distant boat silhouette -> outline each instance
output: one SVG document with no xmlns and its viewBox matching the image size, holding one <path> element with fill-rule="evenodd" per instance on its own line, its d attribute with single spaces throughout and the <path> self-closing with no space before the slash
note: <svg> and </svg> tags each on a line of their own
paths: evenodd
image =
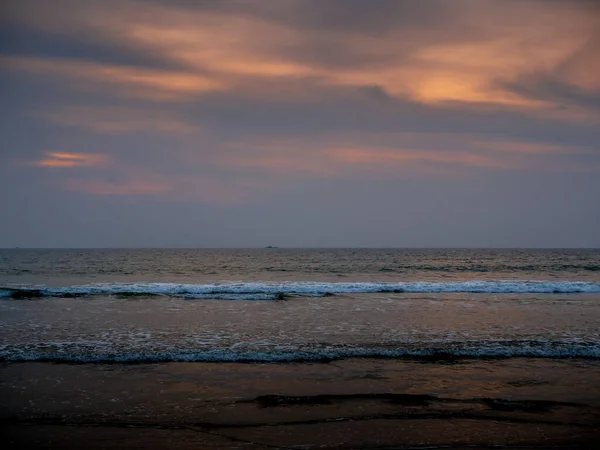
<svg viewBox="0 0 600 450">
<path fill-rule="evenodd" d="M 267 246 L 264 248 L 269 249 L 275 249 L 280 247 L 274 246 Z"/>
</svg>

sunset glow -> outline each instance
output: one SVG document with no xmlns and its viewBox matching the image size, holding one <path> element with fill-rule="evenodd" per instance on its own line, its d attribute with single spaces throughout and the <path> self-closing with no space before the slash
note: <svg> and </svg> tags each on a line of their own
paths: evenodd
<svg viewBox="0 0 600 450">
<path fill-rule="evenodd" d="M 49 152 L 45 154 L 47 158 L 36 161 L 34 164 L 45 167 L 70 167 L 93 166 L 105 163 L 108 158 L 104 155 L 69 153 Z"/>
<path fill-rule="evenodd" d="M 338 210 L 350 217 L 355 212 L 351 199 L 359 198 L 386 211 L 399 211 L 397 203 L 417 212 L 440 192 L 451 192 L 453 201 L 467 205 L 486 205 L 487 218 L 506 212 L 514 202 L 528 201 L 523 210 L 543 208 L 539 192 L 569 193 L 590 201 L 580 214 L 596 216 L 594 177 L 600 173 L 600 63 L 600 10 L 596 2 L 527 0 L 446 0 L 354 2 L 313 0 L 182 2 L 161 0 L 55 0 L 8 1 L 9 38 L 0 53 L 0 73 L 4 81 L 5 151 L 0 158 L 12 177 L 33 169 L 40 190 L 100 202 L 116 202 L 137 197 L 158 202 L 165 211 L 182 202 L 198 205 L 198 215 L 213 214 L 212 208 L 237 208 L 250 224 L 259 222 L 258 204 L 273 214 L 294 202 L 324 218 Z M 479 188 L 465 193 L 471 183 Z M 476 202 L 466 198 L 481 195 Z"/>
</svg>

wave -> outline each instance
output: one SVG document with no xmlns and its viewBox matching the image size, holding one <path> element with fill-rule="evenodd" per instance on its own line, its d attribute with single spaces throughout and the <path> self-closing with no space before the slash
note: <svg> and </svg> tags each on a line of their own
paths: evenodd
<svg viewBox="0 0 600 450">
<path fill-rule="evenodd" d="M 153 362 L 274 362 L 329 361 L 352 358 L 374 358 L 432 360 L 511 358 L 519 357 L 540 358 L 569 358 L 596 359 L 600 358 L 600 342 L 520 341 L 482 341 L 480 342 L 458 342 L 418 347 L 414 346 L 384 347 L 332 346 L 286 350 L 276 350 L 237 351 L 229 348 L 209 350 L 149 348 L 103 348 L 97 349 L 84 345 L 79 346 L 73 343 L 37 344 L 35 348 L 18 346 L 4 346 L 0 351 L 0 362 L 45 361 L 79 363 L 130 363 Z"/>
<path fill-rule="evenodd" d="M 46 297 L 60 297 L 64 298 L 100 295 L 109 295 L 127 298 L 145 296 L 167 296 L 191 299 L 256 300 L 282 300 L 290 296 L 311 297 L 319 297 L 340 294 L 381 293 L 557 293 L 600 293 L 600 282 L 569 281 L 495 280 L 477 280 L 473 281 L 439 282 L 400 282 L 396 283 L 378 282 L 287 282 L 278 283 L 260 282 L 229 282 L 210 284 L 144 283 L 95 284 L 60 287 L 45 287 L 41 286 L 19 287 L 0 287 L 0 298 L 24 299 Z"/>
</svg>

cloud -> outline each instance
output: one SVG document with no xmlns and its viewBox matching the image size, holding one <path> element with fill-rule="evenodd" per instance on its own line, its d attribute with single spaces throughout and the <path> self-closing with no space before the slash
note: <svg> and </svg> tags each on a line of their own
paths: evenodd
<svg viewBox="0 0 600 450">
<path fill-rule="evenodd" d="M 170 177 L 156 172 L 129 167 L 125 167 L 120 170 L 112 173 L 106 178 L 75 178 L 59 181 L 60 185 L 69 190 L 96 196 L 106 196 L 119 197 L 142 196 L 160 198 L 175 201 L 191 201 L 205 204 L 229 206 L 255 202 L 260 197 L 260 193 L 271 188 L 273 184 L 260 180 L 253 180 L 246 178 L 229 180 L 209 175 L 187 176 Z"/>
<path fill-rule="evenodd" d="M 71 106 L 64 109 L 38 113 L 35 115 L 50 123 L 68 127 L 83 128 L 100 134 L 147 133 L 161 133 L 178 135 L 198 132 L 202 127 L 168 111 L 156 110 L 149 110 L 121 107 L 81 107 Z"/>
<path fill-rule="evenodd" d="M 184 172 L 191 186 L 220 186 L 196 190 L 229 192 L 228 199 L 247 188 L 241 183 L 208 181 L 206 171 L 215 170 L 224 178 L 234 175 L 246 182 L 258 173 L 274 186 L 280 176 L 315 177 L 397 176 L 411 172 L 482 170 L 554 170 L 560 166 L 573 170 L 594 166 L 586 149 L 595 133 L 588 127 L 600 121 L 595 79 L 588 74 L 595 68 L 594 56 L 598 53 L 597 28 L 600 20 L 579 3 L 502 2 L 484 0 L 455 2 L 452 8 L 437 0 L 424 5 L 401 1 L 382 1 L 377 8 L 360 1 L 347 3 L 291 0 L 273 3 L 224 1 L 200 3 L 150 1 L 95 2 L 60 0 L 54 9 L 32 0 L 40 8 L 13 6 L 14 23 L 38 32 L 30 46 L 42 45 L 39 36 L 54 36 L 56 52 L 32 51 L 20 56 L 17 46 L 0 59 L 0 65 L 13 71 L 23 71 L 62 83 L 66 92 L 85 91 L 78 103 L 40 109 L 35 114 L 49 124 L 95 133 L 93 146 L 107 142 L 115 160 L 127 161 L 127 172 L 139 165 L 159 177 L 150 185 L 169 189 L 147 188 L 148 195 L 184 194 L 169 175 Z M 40 165 L 70 167 L 85 165 L 80 161 L 48 157 Z M 120 180 L 114 192 L 145 191 Z M 67 41 L 79 39 L 88 51 L 68 51 Z M 549 129 L 547 121 L 575 124 L 573 128 Z M 111 188 L 92 183 L 87 192 L 112 192 Z M 68 7 L 72 14 L 68 20 L 60 12 Z M 144 154 L 129 148 L 144 145 Z M 531 26 L 527 18 L 536 16 L 536 26 Z M 76 143 L 61 148 L 79 148 Z M 157 133 L 162 140 L 154 144 Z"/>
<path fill-rule="evenodd" d="M 21 57 L 78 60 L 110 65 L 121 65 L 165 70 L 172 69 L 182 70 L 182 68 L 145 48 L 136 47 L 129 43 L 114 40 L 107 33 L 89 33 L 84 30 L 78 31 L 76 40 L 65 28 L 44 29 L 43 23 L 37 27 L 31 23 L 15 21 L 3 23 L 0 29 L 0 53 L 6 56 Z"/>
<path fill-rule="evenodd" d="M 69 153 L 57 152 L 46 152 L 46 158 L 40 160 L 34 161 L 34 165 L 45 167 L 58 168 L 64 168 L 83 167 L 96 166 L 104 164 L 108 161 L 107 155 L 95 154 Z"/>
<path fill-rule="evenodd" d="M 591 165 L 585 159 L 594 156 L 594 147 L 565 146 L 535 142 L 493 138 L 483 135 L 464 133 L 357 133 L 350 132 L 295 139 L 271 138 L 252 140 L 244 139 L 223 144 L 222 151 L 213 156 L 210 161 L 211 165 L 239 173 L 257 172 L 266 176 L 271 175 L 273 184 L 279 183 L 278 177 L 285 179 L 310 177 L 315 178 L 341 178 L 360 179 L 380 178 L 391 179 L 408 176 L 418 176 L 435 173 L 449 174 L 453 172 L 463 175 L 475 169 L 548 171 L 565 170 L 598 170 L 598 165 Z M 198 154 L 197 164 L 204 161 L 202 155 Z M 564 161 L 570 161 L 568 167 Z M 188 162 L 193 163 L 191 156 Z"/>
<path fill-rule="evenodd" d="M 21 245 L 49 232 L 46 221 L 22 213 L 23 203 L 58 223 L 52 232 L 62 244 L 111 245 L 117 242 L 168 245 L 169 236 L 180 236 L 185 245 L 255 245 L 260 232 L 269 245 L 277 235 L 283 244 L 400 245 L 525 245 L 535 243 L 541 229 L 551 245 L 597 244 L 600 103 L 598 77 L 600 13 L 598 2 L 549 0 L 377 0 L 225 0 L 219 1 L 149 0 L 7 0 L 0 30 L 0 127 L 4 143 L 0 155 L 0 191 L 11 222 L 0 223 L 7 245 Z M 115 241 L 101 240 L 104 221 L 116 216 L 122 221 Z M 340 220 L 356 231 L 340 241 Z M 89 231 L 83 231 L 75 218 L 89 219 Z M 137 240 L 141 222 L 149 240 Z M 489 238 L 494 228 L 507 239 Z"/>
<path fill-rule="evenodd" d="M 586 113 L 588 118 L 597 122 L 600 115 L 600 85 L 596 89 L 591 82 L 586 86 L 576 83 L 570 83 L 560 78 L 554 74 L 529 74 L 506 84 L 505 87 L 520 95 L 555 105 L 556 113 L 564 112 L 573 114 L 577 118 Z M 597 71 L 590 70 L 590 73 L 600 73 L 600 64 Z"/>
<path fill-rule="evenodd" d="M 40 10 L 15 8 L 18 18 L 31 26 L 99 39 L 105 35 L 116 46 L 135 49 L 163 60 L 169 69 L 75 59 L 26 58 L 10 57 L 9 67 L 36 72 L 48 72 L 75 80 L 83 85 L 109 84 L 119 96 L 137 96 L 159 100 L 188 100 L 221 92 L 232 92 L 241 97 L 252 95 L 268 98 L 279 96 L 318 99 L 322 88 L 375 88 L 389 97 L 456 109 L 467 106 L 505 108 L 560 118 L 569 114 L 555 111 L 559 104 L 553 99 L 510 88 L 509 84 L 532 74 L 555 73 L 564 82 L 588 89 L 597 89 L 588 63 L 582 64 L 580 54 L 590 61 L 598 54 L 598 47 L 591 43 L 600 24 L 600 16 L 589 13 L 583 2 L 574 2 L 567 7 L 561 3 L 477 1 L 461 0 L 449 8 L 447 2 L 433 1 L 423 5 L 402 1 L 381 1 L 374 7 L 366 2 L 352 1 L 348 3 L 299 1 L 270 2 L 226 2 L 222 4 L 178 2 L 139 2 L 129 0 L 118 3 L 66 2 L 76 20 L 68 19 L 42 6 Z M 530 26 L 529 17 L 536 17 L 536 26 Z"/>
<path fill-rule="evenodd" d="M 129 97 L 137 97 L 158 100 L 170 100 L 184 98 L 191 95 L 223 89 L 224 85 L 217 80 L 208 78 L 198 73 L 194 73 L 149 69 L 127 66 L 111 65 L 71 60 L 62 60 L 46 58 L 11 57 L 0 57 L 0 67 L 5 67 L 12 70 L 20 70 L 69 79 L 82 88 L 108 88 L 117 89 L 116 93 L 120 96 Z"/>
</svg>

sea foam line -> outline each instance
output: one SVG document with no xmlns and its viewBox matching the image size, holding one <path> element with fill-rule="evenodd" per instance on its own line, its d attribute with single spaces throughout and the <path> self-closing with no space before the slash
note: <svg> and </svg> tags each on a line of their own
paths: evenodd
<svg viewBox="0 0 600 450">
<path fill-rule="evenodd" d="M 160 295 L 201 299 L 206 298 L 225 299 L 268 300 L 284 295 L 307 296 L 323 296 L 339 294 L 380 293 L 553 293 L 600 293 L 600 282 L 570 281 L 516 280 L 474 280 L 472 281 L 437 282 L 418 281 L 412 282 L 296 282 L 229 282 L 206 284 L 148 283 L 89 284 L 55 288 L 42 286 L 17 287 L 0 287 L 0 297 L 8 298 L 69 297 L 99 295 L 142 296 Z"/>
</svg>

